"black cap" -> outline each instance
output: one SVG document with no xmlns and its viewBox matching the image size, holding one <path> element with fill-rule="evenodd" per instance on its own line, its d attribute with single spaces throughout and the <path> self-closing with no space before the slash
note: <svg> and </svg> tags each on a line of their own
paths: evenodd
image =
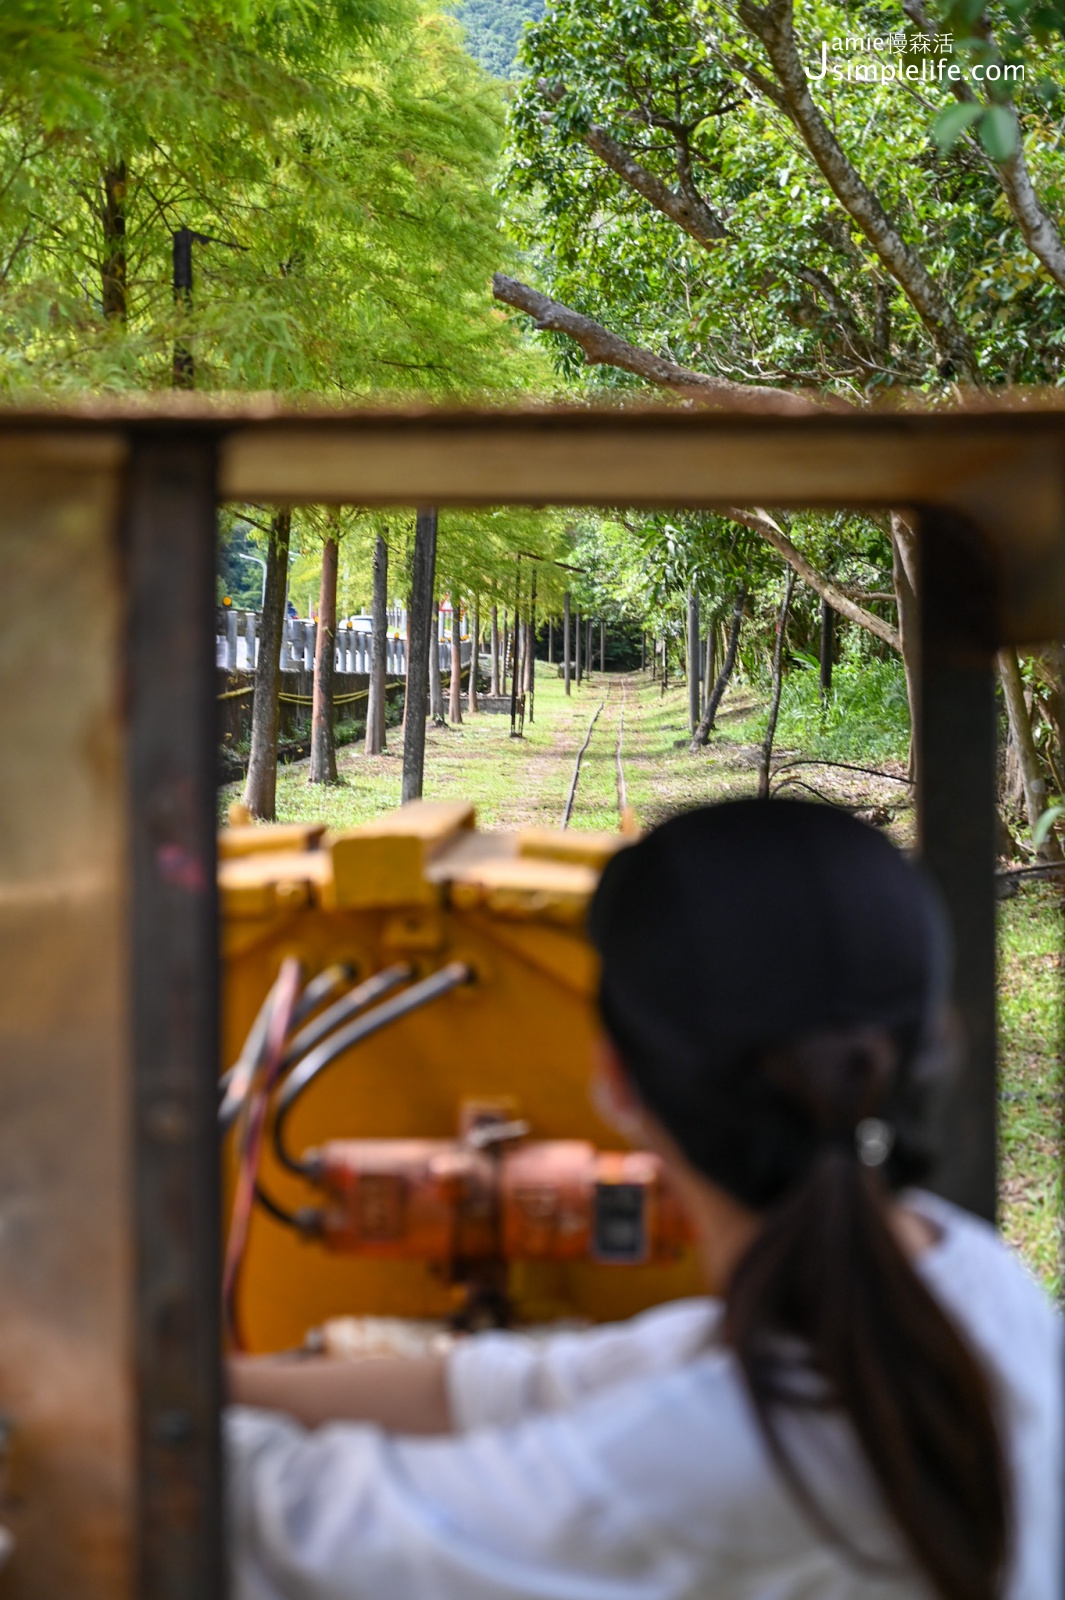
<svg viewBox="0 0 1065 1600">
<path fill-rule="evenodd" d="M 816 1034 L 872 1025 L 908 1030 L 916 1041 L 940 1016 L 949 985 L 949 939 L 944 911 L 929 881 L 884 835 L 831 806 L 791 800 L 742 800 L 699 809 L 676 816 L 610 860 L 589 912 L 591 937 L 602 958 L 600 1000 L 604 1019 L 647 1101 L 674 1125 L 687 1108 L 704 1107 L 731 1119 L 739 1065 L 758 1052 Z"/>
<path fill-rule="evenodd" d="M 591 936 L 603 960 L 603 989 L 624 1012 L 646 1004 L 654 1011 L 655 1025 L 685 1038 L 694 1027 L 703 1046 L 712 1037 L 715 1054 L 792 1039 L 809 1032 L 868 1023 L 899 1024 L 924 1015 L 945 997 L 950 947 L 944 913 L 928 881 L 885 836 L 839 809 L 808 802 L 742 800 L 694 810 L 675 817 L 611 860 L 603 875 L 589 915 Z"/>
</svg>

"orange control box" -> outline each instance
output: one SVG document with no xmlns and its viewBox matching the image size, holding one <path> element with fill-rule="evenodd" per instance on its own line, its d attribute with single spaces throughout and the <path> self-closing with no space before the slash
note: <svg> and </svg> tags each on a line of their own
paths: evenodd
<svg viewBox="0 0 1065 1600">
<path fill-rule="evenodd" d="M 326 1199 L 314 1224 L 328 1248 L 379 1257 L 421 1260 L 456 1267 L 478 1260 L 523 1261 L 586 1261 L 625 1266 L 676 1261 L 691 1238 L 681 1210 L 663 1183 L 659 1158 L 642 1152 L 597 1152 L 589 1142 L 578 1140 L 534 1141 L 496 1154 L 470 1149 L 458 1141 L 381 1139 L 328 1141 L 307 1163 Z"/>
</svg>

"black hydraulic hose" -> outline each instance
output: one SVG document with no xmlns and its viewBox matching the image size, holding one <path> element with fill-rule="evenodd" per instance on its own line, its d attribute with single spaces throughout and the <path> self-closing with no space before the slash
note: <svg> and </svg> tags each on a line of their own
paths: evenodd
<svg viewBox="0 0 1065 1600">
<path fill-rule="evenodd" d="M 407 963 L 398 963 L 376 973 L 331 1005 L 291 1039 L 282 1059 L 282 1070 L 286 1070 L 307 1053 L 339 1025 L 381 999 L 393 989 L 413 976 L 413 968 Z"/>
<path fill-rule="evenodd" d="M 302 1231 L 300 1220 L 296 1214 L 288 1211 L 272 1198 L 257 1180 L 254 1192 L 256 1202 L 271 1216 L 280 1223 L 297 1231 Z"/>
<path fill-rule="evenodd" d="M 293 1014 L 293 1022 L 303 1021 L 311 1012 L 331 998 L 335 992 L 354 977 L 354 970 L 348 964 L 336 963 L 324 969 L 306 985 L 300 996 Z"/>
<path fill-rule="evenodd" d="M 226 1133 L 239 1115 L 262 1054 L 276 986 L 272 986 L 257 1015 L 238 1061 L 220 1077 L 218 1087 L 220 1098 L 219 1122 L 221 1133 Z M 343 964 L 335 964 L 325 969 L 309 982 L 301 994 L 293 1014 L 293 1021 L 300 1021 L 331 997 L 336 990 L 352 979 L 352 968 Z"/>
<path fill-rule="evenodd" d="M 452 962 L 329 1036 L 294 1067 L 279 1094 L 273 1132 L 274 1149 L 278 1159 L 287 1169 L 305 1177 L 309 1175 L 307 1167 L 289 1153 L 284 1142 L 284 1125 L 293 1105 L 309 1086 L 336 1058 L 390 1024 L 401 1019 L 454 989 L 471 981 L 474 973 L 464 962 Z"/>
</svg>

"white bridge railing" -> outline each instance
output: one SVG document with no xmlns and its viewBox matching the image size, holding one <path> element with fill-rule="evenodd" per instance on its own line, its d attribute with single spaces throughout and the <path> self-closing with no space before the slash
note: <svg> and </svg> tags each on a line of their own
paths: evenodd
<svg viewBox="0 0 1065 1600">
<path fill-rule="evenodd" d="M 255 670 L 258 646 L 258 617 L 256 613 L 230 610 L 225 613 L 225 632 L 216 634 L 216 665 L 230 672 Z M 313 620 L 285 618 L 280 664 L 282 671 L 313 671 L 317 638 L 317 625 Z M 336 633 L 334 665 L 338 672 L 369 674 L 373 632 L 350 624 L 341 624 Z M 405 677 L 407 669 L 407 642 L 399 631 L 401 625 L 405 627 L 405 616 L 394 608 L 389 615 L 390 629 L 386 639 L 386 674 L 391 676 Z M 440 640 L 439 662 L 442 672 L 450 671 L 452 649 L 448 640 Z M 471 643 L 468 639 L 461 642 L 461 660 L 464 667 L 470 662 Z"/>
</svg>

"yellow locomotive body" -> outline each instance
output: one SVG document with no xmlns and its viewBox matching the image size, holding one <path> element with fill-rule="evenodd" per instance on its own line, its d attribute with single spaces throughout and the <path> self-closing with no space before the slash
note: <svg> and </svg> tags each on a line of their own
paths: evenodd
<svg viewBox="0 0 1065 1600">
<path fill-rule="evenodd" d="M 286 1136 L 293 1151 L 317 1149 L 339 1140 L 449 1141 L 479 1108 L 525 1126 L 532 1150 L 542 1141 L 583 1141 L 608 1152 L 621 1143 L 595 1112 L 588 1095 L 589 1056 L 595 1025 L 596 960 L 582 927 L 601 866 L 625 841 L 624 836 L 532 829 L 517 833 L 481 832 L 470 805 L 416 802 L 342 835 L 326 836 L 316 828 L 245 827 L 222 832 L 220 871 L 223 967 L 223 1062 L 234 1061 L 285 956 L 296 956 L 308 978 L 339 962 L 361 979 L 403 962 L 415 979 L 461 961 L 472 980 L 372 1036 L 336 1060 L 293 1109 Z M 249 1349 L 266 1352 L 301 1344 L 309 1329 L 344 1315 L 446 1320 L 456 1310 L 462 1287 L 440 1261 L 328 1245 L 321 1238 L 303 1237 L 259 1207 L 252 1224 L 240 1285 L 239 1317 Z M 615 1264 L 545 1247 L 540 1259 L 511 1260 L 504 1266 L 510 1311 L 518 1324 L 569 1318 L 610 1321 L 672 1297 L 699 1292 L 700 1280 L 692 1249 L 678 1238 L 649 1260 Z M 294 1213 L 316 1199 L 316 1186 L 282 1167 L 267 1139 L 259 1174 L 264 1191 Z"/>
</svg>

